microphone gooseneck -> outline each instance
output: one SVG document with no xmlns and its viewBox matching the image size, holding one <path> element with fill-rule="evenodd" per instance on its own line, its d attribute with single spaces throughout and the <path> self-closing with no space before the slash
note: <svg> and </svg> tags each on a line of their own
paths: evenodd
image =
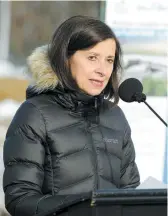
<svg viewBox="0 0 168 216">
<path fill-rule="evenodd" d="M 119 87 L 118 93 L 120 98 L 125 102 L 131 103 L 129 102 L 135 102 L 135 101 L 139 103 L 144 102 L 148 107 L 162 122 L 167 128 L 167 123 L 160 117 L 146 101 L 146 96 L 143 92 L 143 86 L 141 82 L 137 79 L 133 78 L 130 78 L 123 81 Z"/>
</svg>

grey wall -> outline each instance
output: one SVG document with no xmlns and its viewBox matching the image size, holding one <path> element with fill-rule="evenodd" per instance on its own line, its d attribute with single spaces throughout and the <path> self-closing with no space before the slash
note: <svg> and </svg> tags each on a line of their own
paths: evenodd
<svg viewBox="0 0 168 216">
<path fill-rule="evenodd" d="M 102 14 L 100 11 L 102 3 L 99 1 L 38 1 L 32 2 L 24 1 L 22 2 L 11 2 L 11 23 L 10 46 L 10 59 L 13 63 L 18 64 L 25 61 L 25 57 L 30 53 L 32 49 L 43 44 L 47 44 L 51 37 L 51 36 L 55 30 L 58 25 L 68 18 L 75 15 L 87 15 L 99 18 Z"/>
</svg>

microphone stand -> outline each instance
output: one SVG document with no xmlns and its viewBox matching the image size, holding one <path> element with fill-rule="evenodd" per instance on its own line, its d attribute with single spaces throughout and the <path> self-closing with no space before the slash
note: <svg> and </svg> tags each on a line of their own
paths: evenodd
<svg viewBox="0 0 168 216">
<path fill-rule="evenodd" d="M 140 102 L 144 102 L 153 113 L 161 120 L 163 124 L 167 127 L 167 123 L 156 113 L 153 109 L 146 101 L 146 95 L 143 93 L 135 93 L 133 97 L 133 101 L 136 101 L 140 103 Z"/>
</svg>

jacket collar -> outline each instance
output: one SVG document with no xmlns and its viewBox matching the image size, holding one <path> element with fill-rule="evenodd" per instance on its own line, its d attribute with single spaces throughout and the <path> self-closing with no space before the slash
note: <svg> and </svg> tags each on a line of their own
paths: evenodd
<svg viewBox="0 0 168 216">
<path fill-rule="evenodd" d="M 49 61 L 47 53 L 48 47 L 47 45 L 43 46 L 35 49 L 32 53 L 27 59 L 27 73 L 29 76 L 30 80 L 30 84 L 26 92 L 26 97 L 27 99 L 31 97 L 33 97 L 40 94 L 52 94 L 55 96 L 55 100 L 62 106 L 69 109 L 74 112 L 80 113 L 84 113 L 82 115 L 87 112 L 89 113 L 91 111 L 95 112 L 101 104 L 103 98 L 104 98 L 102 93 L 101 95 L 94 97 L 86 94 L 82 92 L 75 92 L 63 89 L 59 84 L 59 82 L 58 78 L 56 74 L 51 67 Z"/>
</svg>

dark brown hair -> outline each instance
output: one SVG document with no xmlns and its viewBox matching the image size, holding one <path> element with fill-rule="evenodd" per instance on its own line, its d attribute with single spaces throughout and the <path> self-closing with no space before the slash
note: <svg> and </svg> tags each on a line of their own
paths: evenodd
<svg viewBox="0 0 168 216">
<path fill-rule="evenodd" d="M 116 46 L 115 58 L 113 70 L 111 77 L 104 91 L 104 96 L 108 99 L 114 99 L 114 104 L 118 103 L 119 98 L 118 93 L 119 76 L 121 71 L 121 56 L 122 54 L 120 44 L 114 33 L 109 26 L 108 26 L 103 22 L 94 18 L 89 17 L 85 16 L 75 16 L 70 18 L 64 22 L 58 27 L 53 35 L 51 42 L 48 49 L 48 55 L 51 66 L 56 73 L 60 84 L 65 88 L 72 90 L 79 90 L 77 84 L 74 80 L 70 71 L 66 63 L 69 58 L 77 51 L 87 49 L 95 45 L 100 42 L 111 38 L 115 40 Z"/>
</svg>

